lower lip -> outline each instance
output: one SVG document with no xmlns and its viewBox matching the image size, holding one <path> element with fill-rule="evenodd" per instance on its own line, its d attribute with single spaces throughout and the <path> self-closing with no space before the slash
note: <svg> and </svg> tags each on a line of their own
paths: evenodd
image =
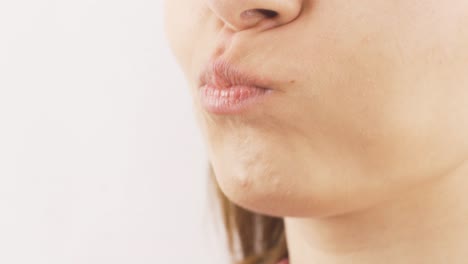
<svg viewBox="0 0 468 264">
<path fill-rule="evenodd" d="M 262 88 L 251 86 L 234 86 L 227 88 L 219 88 L 209 85 L 203 85 L 200 90 L 200 97 L 202 106 L 208 111 L 217 114 L 239 114 L 256 104 L 260 103 L 266 96 L 273 91 L 270 89 Z"/>
</svg>

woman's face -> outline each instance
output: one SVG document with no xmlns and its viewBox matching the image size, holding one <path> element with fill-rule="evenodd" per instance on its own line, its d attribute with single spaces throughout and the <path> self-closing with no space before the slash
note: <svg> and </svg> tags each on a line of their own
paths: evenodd
<svg viewBox="0 0 468 264">
<path fill-rule="evenodd" d="M 166 5 L 166 31 L 173 51 L 189 83 L 197 118 L 207 144 L 209 156 L 220 187 L 231 200 L 241 206 L 261 213 L 279 216 L 325 216 L 368 207 L 395 196 L 412 187 L 446 174 L 466 160 L 468 149 L 468 0 L 437 1 L 433 0 L 362 0 L 358 1 L 322 0 L 167 0 Z M 198 97 L 201 73 L 212 58 L 221 58 L 243 70 L 268 80 L 273 92 L 266 100 L 239 114 L 219 114 L 208 111 L 201 105 Z M 244 18 L 240 15 L 246 10 L 268 9 L 277 13 L 275 17 Z"/>
</svg>

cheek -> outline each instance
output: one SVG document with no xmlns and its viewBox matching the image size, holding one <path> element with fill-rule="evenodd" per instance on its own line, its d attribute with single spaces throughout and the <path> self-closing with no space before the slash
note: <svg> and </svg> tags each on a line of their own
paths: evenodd
<svg viewBox="0 0 468 264">
<path fill-rule="evenodd" d="M 468 154 L 468 106 L 467 74 L 462 73 L 467 67 L 467 48 L 459 49 L 467 38 L 454 42 L 455 31 L 443 30 L 437 23 L 438 19 L 412 18 L 408 12 L 405 19 L 408 27 L 398 28 L 400 22 L 390 17 L 384 18 L 385 22 L 348 23 L 348 31 L 336 29 L 328 32 L 330 42 L 325 38 L 314 41 L 306 40 L 289 53 L 283 53 L 289 60 L 297 62 L 297 72 L 308 71 L 308 78 L 295 78 L 303 81 L 297 89 L 288 92 L 283 101 L 295 102 L 286 108 L 278 109 L 272 115 L 278 118 L 286 130 L 298 132 L 297 141 L 303 141 L 302 146 L 309 147 L 313 144 L 316 156 L 329 162 L 321 170 L 314 167 L 309 170 L 319 176 L 332 169 L 331 177 L 322 181 L 313 179 L 320 183 L 340 180 L 340 169 L 346 172 L 352 182 L 358 182 L 350 192 L 362 193 L 368 186 L 381 186 L 381 189 L 369 189 L 369 197 L 378 197 L 382 190 L 391 190 L 395 193 L 402 188 L 442 175 L 465 159 Z M 301 54 L 293 53 L 294 50 L 302 50 Z M 322 36 L 313 31 L 313 36 Z M 359 168 L 352 172 L 351 167 Z M 300 164 L 296 158 L 295 164 Z"/>
<path fill-rule="evenodd" d="M 269 108 L 268 115 L 252 125 L 216 123 L 204 115 L 196 102 L 197 116 L 205 135 L 213 165 L 222 188 L 232 199 L 245 206 L 269 212 L 274 209 L 265 207 L 265 197 L 279 205 L 290 208 L 286 188 L 297 198 L 298 204 L 306 199 L 322 201 L 323 208 L 335 202 L 339 208 L 361 206 L 361 201 L 371 202 L 386 194 L 396 193 L 404 187 L 448 170 L 468 154 L 468 141 L 464 138 L 468 133 L 468 89 L 461 85 L 454 89 L 453 83 L 463 75 L 449 77 L 452 62 L 440 60 L 446 56 L 440 40 L 449 36 L 434 34 L 434 27 L 439 34 L 450 34 L 446 30 L 442 30 L 440 20 L 413 15 L 418 11 L 389 10 L 386 5 L 394 6 L 392 2 L 382 1 L 363 1 L 354 15 L 347 11 L 337 16 L 334 6 L 319 1 L 317 13 L 303 18 L 305 24 L 297 23 L 276 30 L 279 45 L 264 46 L 251 44 L 249 51 L 266 60 L 265 65 L 271 66 L 280 79 L 294 79 L 296 83 L 277 98 L 277 107 Z M 215 24 L 198 1 L 169 0 L 166 4 L 166 26 L 172 47 L 182 65 L 188 69 L 193 58 L 204 58 L 213 49 L 207 48 L 201 52 L 194 52 L 193 46 L 206 46 L 215 39 Z M 382 10 L 365 9 L 381 2 Z M 259 40 L 273 36 L 266 33 L 252 39 Z M 293 44 L 279 41 L 295 39 Z M 293 211 L 304 211 L 304 207 Z M 398 21 L 393 14 L 399 14 Z"/>
<path fill-rule="evenodd" d="M 166 36 L 169 42 L 170 47 L 177 60 L 186 72 L 187 71 L 187 67 L 191 57 L 193 54 L 193 43 L 195 43 L 198 35 L 198 31 L 203 28 L 202 21 L 205 15 L 206 10 L 200 0 L 191 1 L 183 0 L 166 0 L 164 7 L 164 28 Z"/>
</svg>

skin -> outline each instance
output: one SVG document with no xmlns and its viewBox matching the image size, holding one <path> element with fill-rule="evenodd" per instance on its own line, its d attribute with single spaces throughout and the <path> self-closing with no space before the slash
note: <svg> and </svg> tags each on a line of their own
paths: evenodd
<svg viewBox="0 0 468 264">
<path fill-rule="evenodd" d="M 329 263 L 466 263 L 468 240 L 468 0 L 437 1 L 429 0 L 362 0 L 357 2 L 326 0 L 167 0 L 165 7 L 166 33 L 174 54 L 189 83 L 195 113 L 205 140 L 218 183 L 230 200 L 247 209 L 263 214 L 284 217 L 291 264 Z M 199 74 L 211 57 L 221 57 L 247 71 L 268 79 L 274 92 L 265 102 L 240 115 L 215 115 L 202 108 L 197 96 Z M 240 18 L 241 12 L 255 8 L 268 9 L 278 13 L 278 17 L 270 18 L 254 13 L 253 18 Z"/>
</svg>

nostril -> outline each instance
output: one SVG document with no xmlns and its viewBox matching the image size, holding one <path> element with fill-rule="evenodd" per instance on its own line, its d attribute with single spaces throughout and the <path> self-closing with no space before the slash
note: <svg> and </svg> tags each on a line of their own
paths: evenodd
<svg viewBox="0 0 468 264">
<path fill-rule="evenodd" d="M 262 17 L 262 18 L 266 17 L 267 18 L 272 18 L 277 16 L 279 14 L 276 12 L 271 10 L 263 9 L 251 9 L 243 12 L 241 15 L 242 18 L 246 18 L 246 19 Z"/>
<path fill-rule="evenodd" d="M 256 9 L 257 12 L 259 12 L 265 16 L 265 17 L 270 18 L 276 17 L 279 14 L 276 12 L 271 10 L 263 9 Z"/>
</svg>

